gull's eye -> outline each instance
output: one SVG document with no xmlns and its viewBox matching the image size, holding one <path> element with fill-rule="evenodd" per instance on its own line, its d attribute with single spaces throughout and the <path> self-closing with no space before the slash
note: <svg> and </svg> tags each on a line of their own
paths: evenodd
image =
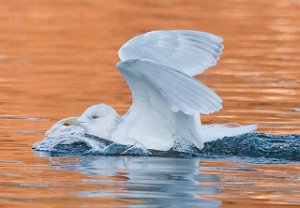
<svg viewBox="0 0 300 208">
<path fill-rule="evenodd" d="M 90 118 L 95 119 L 99 118 L 99 116 L 95 115 L 94 115 Z"/>
</svg>

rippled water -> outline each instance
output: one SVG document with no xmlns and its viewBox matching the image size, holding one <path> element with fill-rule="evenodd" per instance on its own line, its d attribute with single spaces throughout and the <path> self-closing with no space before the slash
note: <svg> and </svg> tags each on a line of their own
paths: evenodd
<svg viewBox="0 0 300 208">
<path fill-rule="evenodd" d="M 300 207 L 300 182 L 299 163 L 289 161 L 267 160 L 263 158 L 241 157 L 183 158 L 147 157 L 55 156 L 31 151 L 32 144 L 42 139 L 46 129 L 61 118 L 79 115 L 88 106 L 103 102 L 113 106 L 121 114 L 125 112 L 131 103 L 130 93 L 124 81 L 114 65 L 118 61 L 117 50 L 129 38 L 140 33 L 157 29 L 191 29 L 207 31 L 222 36 L 224 40 L 225 50 L 218 65 L 198 77 L 202 81 L 216 91 L 224 100 L 224 109 L 216 114 L 204 116 L 204 123 L 236 123 L 245 124 L 256 123 L 260 124 L 259 132 L 278 134 L 300 134 L 300 76 L 299 72 L 300 62 L 300 2 L 296 0 L 252 1 L 227 0 L 221 1 L 173 0 L 153 0 L 149 1 L 129 0 L 46 0 L 42 1 L 34 0 L 23 1 L 13 0 L 1 0 L 0 5 L 0 191 L 0 207 L 176 207 Z"/>
</svg>

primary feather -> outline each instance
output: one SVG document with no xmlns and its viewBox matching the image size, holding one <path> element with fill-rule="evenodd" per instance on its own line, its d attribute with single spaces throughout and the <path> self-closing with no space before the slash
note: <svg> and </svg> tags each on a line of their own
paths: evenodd
<svg viewBox="0 0 300 208">
<path fill-rule="evenodd" d="M 118 53 L 121 60 L 123 61 L 133 59 L 148 59 L 156 61 L 171 68 L 175 69 L 188 75 L 193 76 L 201 73 L 210 67 L 215 66 L 222 52 L 223 48 L 222 43 L 223 39 L 215 35 L 208 33 L 190 30 L 161 30 L 159 31 L 153 31 L 135 37 L 131 39 L 121 47 Z"/>
</svg>

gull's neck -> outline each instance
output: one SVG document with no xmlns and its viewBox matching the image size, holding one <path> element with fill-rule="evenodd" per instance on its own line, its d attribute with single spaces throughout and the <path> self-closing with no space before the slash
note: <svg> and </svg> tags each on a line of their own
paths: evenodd
<svg viewBox="0 0 300 208">
<path fill-rule="evenodd" d="M 105 132 L 103 130 L 103 136 L 102 138 L 113 141 L 113 139 L 112 139 L 114 134 L 118 129 L 120 125 L 121 124 L 123 119 L 118 115 L 116 115 L 115 120 L 114 118 L 113 122 L 109 123 L 107 126 L 107 128 Z"/>
</svg>

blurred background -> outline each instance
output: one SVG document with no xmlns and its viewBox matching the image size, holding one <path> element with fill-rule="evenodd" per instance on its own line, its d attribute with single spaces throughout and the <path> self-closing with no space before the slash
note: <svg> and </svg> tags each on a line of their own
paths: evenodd
<svg viewBox="0 0 300 208">
<path fill-rule="evenodd" d="M 204 123 L 260 123 L 259 131 L 270 133 L 300 133 L 300 80 L 300 23 L 300 0 L 251 1 L 243 0 L 210 1 L 180 0 L 153 0 L 149 1 L 129 0 L 30 0 L 26 1 L 12 0 L 1 0 L 0 5 L 0 115 L 16 117 L 39 117 L 49 119 L 51 123 L 64 117 L 80 115 L 88 106 L 99 103 L 104 103 L 114 106 L 120 114 L 124 113 L 131 104 L 131 95 L 123 79 L 114 65 L 119 61 L 117 51 L 129 38 L 148 31 L 166 29 L 189 29 L 209 32 L 224 37 L 225 50 L 217 66 L 213 67 L 198 78 L 217 92 L 224 99 L 224 110 L 204 117 Z M 35 130 L 46 130 L 50 123 L 44 122 L 27 128 Z M 16 125 L 0 123 L 2 129 L 17 129 Z"/>
</svg>

